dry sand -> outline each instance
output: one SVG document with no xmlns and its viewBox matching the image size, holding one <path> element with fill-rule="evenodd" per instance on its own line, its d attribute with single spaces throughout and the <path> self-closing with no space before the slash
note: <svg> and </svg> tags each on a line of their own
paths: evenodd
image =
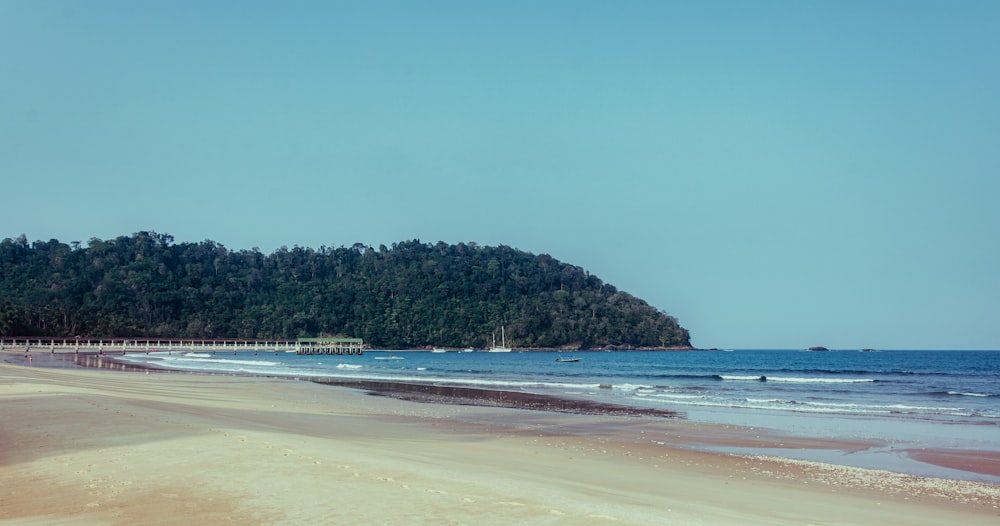
<svg viewBox="0 0 1000 526">
<path fill-rule="evenodd" d="M 426 404 L 367 395 L 363 391 L 291 380 L 204 375 L 41 368 L 0 363 L 0 524 L 438 524 L 697 525 L 1000 524 L 1000 488 L 993 485 L 922 478 L 814 463 L 691 452 L 645 438 L 669 436 L 679 444 L 696 442 L 737 443 L 756 435 L 743 430 L 664 419 L 573 415 L 503 408 Z"/>
</svg>

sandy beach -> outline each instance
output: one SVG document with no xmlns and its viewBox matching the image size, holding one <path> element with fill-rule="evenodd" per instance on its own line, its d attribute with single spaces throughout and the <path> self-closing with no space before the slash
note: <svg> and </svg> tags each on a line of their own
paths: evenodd
<svg viewBox="0 0 1000 526">
<path fill-rule="evenodd" d="M 917 477 L 815 463 L 697 452 L 678 447 L 691 443 L 756 444 L 769 439 L 752 429 L 705 425 L 671 418 L 569 414 L 506 408 L 422 403 L 368 394 L 363 390 L 286 379 L 28 366 L 0 362 L 0 524 L 382 524 L 765 525 L 997 524 L 1000 519 L 1000 488 L 994 485 Z M 863 445 L 799 438 L 803 447 L 853 448 Z M 941 462 L 966 462 L 960 454 L 953 454 Z"/>
</svg>

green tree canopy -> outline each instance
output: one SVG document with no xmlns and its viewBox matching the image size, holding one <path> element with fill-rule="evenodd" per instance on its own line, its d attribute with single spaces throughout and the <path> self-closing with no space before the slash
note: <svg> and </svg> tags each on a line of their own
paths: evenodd
<svg viewBox="0 0 1000 526">
<path fill-rule="evenodd" d="M 267 256 L 256 249 L 232 251 L 212 241 L 176 244 L 172 236 L 149 231 L 108 240 L 90 239 L 86 246 L 51 241 L 28 243 L 24 236 L 0 241 L 0 335 L 196 337 L 201 338 L 287 338 L 325 336 L 358 336 L 377 348 L 484 347 L 502 324 L 515 346 L 523 348 L 649 348 L 689 346 L 689 333 L 671 316 L 607 284 L 581 268 L 563 263 L 546 254 L 535 255 L 504 246 L 480 246 L 474 243 L 430 244 L 414 240 L 376 248 L 357 243 L 349 247 L 282 247 Z"/>
</svg>

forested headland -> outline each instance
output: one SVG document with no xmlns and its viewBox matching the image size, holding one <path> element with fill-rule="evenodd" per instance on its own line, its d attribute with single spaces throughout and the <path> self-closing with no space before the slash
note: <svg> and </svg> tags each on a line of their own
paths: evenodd
<svg viewBox="0 0 1000 526">
<path fill-rule="evenodd" d="M 29 243 L 24 235 L 0 242 L 0 336 L 52 336 L 270 339 L 327 336 L 360 337 L 374 348 L 487 347 L 493 334 L 505 327 L 508 342 L 519 348 L 673 348 L 690 346 L 689 334 L 675 318 L 601 280 L 579 267 L 505 246 L 480 246 L 474 243 L 431 244 L 413 240 L 376 248 L 361 244 L 331 248 L 282 247 L 269 255 L 253 250 L 230 250 L 212 241 L 175 243 L 172 235 L 140 232 L 107 240 L 91 239 L 87 244 L 37 241 Z"/>
</svg>

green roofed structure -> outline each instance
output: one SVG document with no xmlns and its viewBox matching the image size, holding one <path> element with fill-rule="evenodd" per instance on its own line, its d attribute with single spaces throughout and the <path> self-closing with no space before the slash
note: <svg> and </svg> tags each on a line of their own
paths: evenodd
<svg viewBox="0 0 1000 526">
<path fill-rule="evenodd" d="M 352 338 L 335 337 L 331 338 L 297 338 L 296 354 L 305 355 L 319 354 L 354 355 L 359 355 L 363 354 L 363 340 L 360 338 Z"/>
</svg>

